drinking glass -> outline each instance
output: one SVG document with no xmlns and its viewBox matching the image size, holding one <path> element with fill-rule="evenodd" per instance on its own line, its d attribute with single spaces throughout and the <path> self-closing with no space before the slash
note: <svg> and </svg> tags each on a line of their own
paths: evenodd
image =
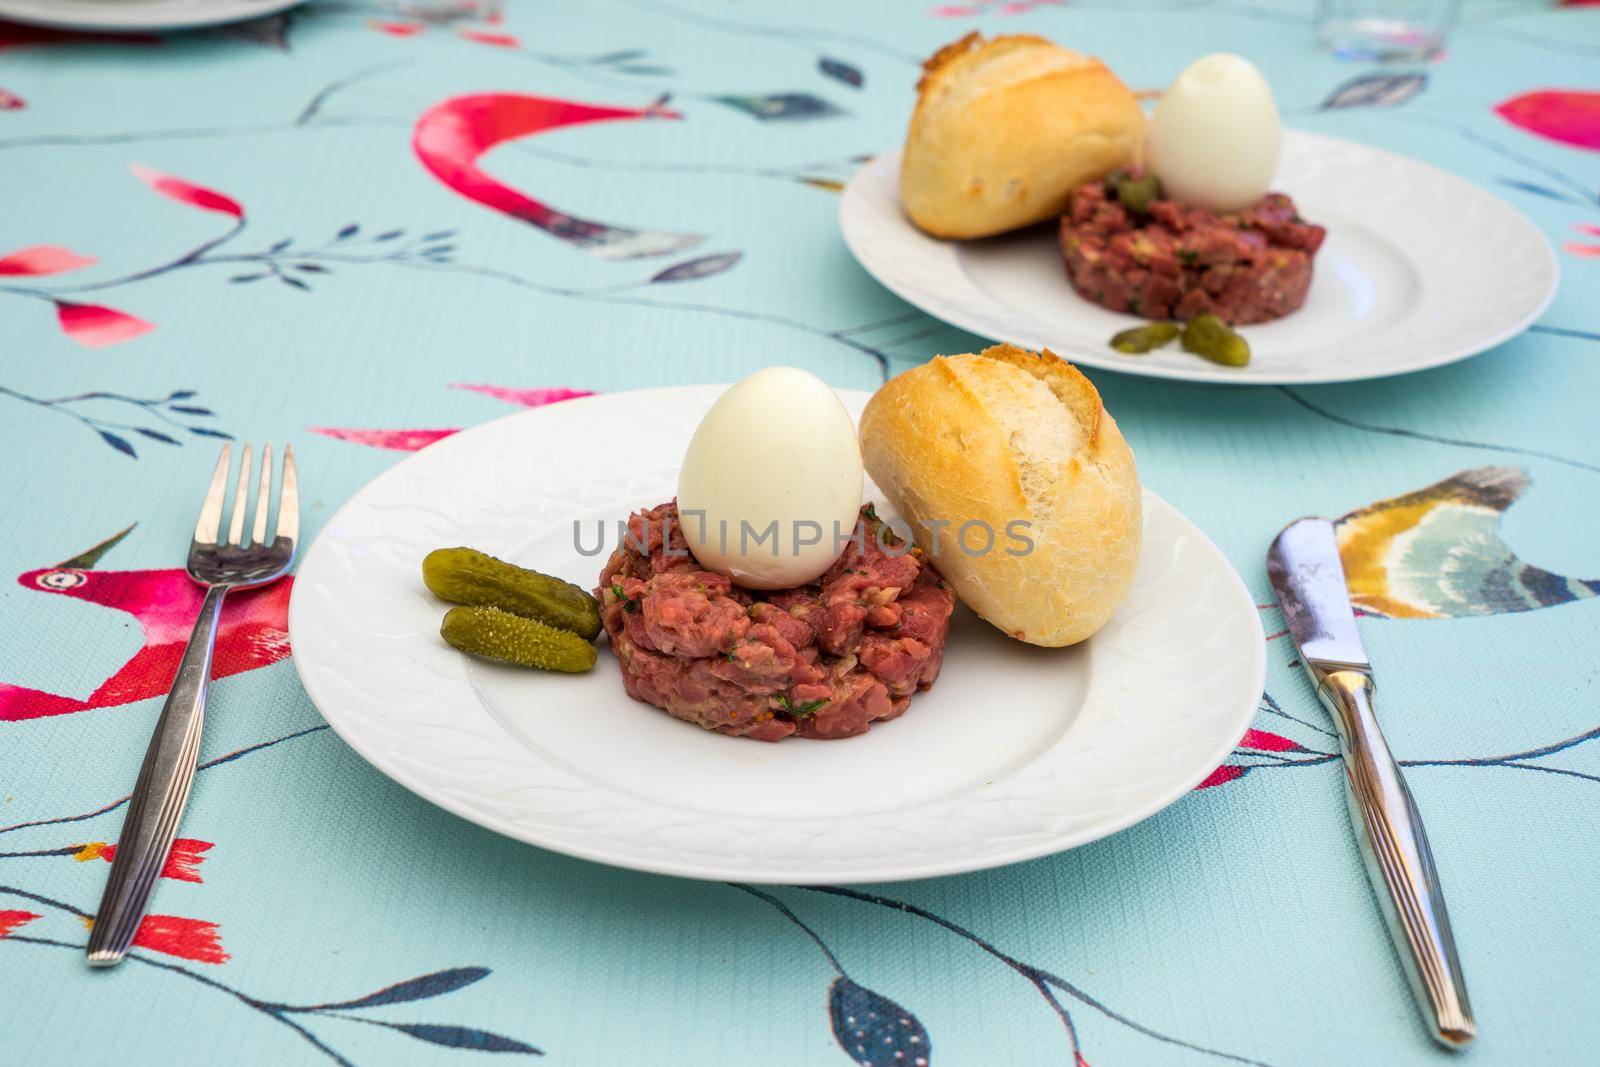
<svg viewBox="0 0 1600 1067">
<path fill-rule="evenodd" d="M 1458 12 L 1461 0 L 1317 0 L 1317 30 L 1320 41 L 1342 58 L 1373 59 L 1425 59 L 1439 52 Z"/>
</svg>

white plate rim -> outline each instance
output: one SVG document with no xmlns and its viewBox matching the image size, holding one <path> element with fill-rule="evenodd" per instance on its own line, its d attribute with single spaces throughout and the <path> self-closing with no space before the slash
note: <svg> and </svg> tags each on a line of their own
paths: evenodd
<svg viewBox="0 0 1600 1067">
<path fill-rule="evenodd" d="M 872 183 L 889 180 L 884 172 L 898 173 L 900 147 L 881 153 L 859 168 L 842 193 L 838 216 L 842 238 L 857 263 L 880 284 L 915 308 L 961 329 L 995 341 L 1008 341 L 1033 348 L 1050 347 L 1076 364 L 1140 377 L 1237 386 L 1319 384 L 1381 379 L 1440 367 L 1478 355 L 1523 333 L 1549 307 L 1560 289 L 1560 264 L 1550 240 L 1527 216 L 1498 196 L 1468 180 L 1422 161 L 1369 145 L 1302 130 L 1284 130 L 1286 151 L 1296 144 L 1332 147 L 1372 154 L 1394 166 L 1417 169 L 1483 207 L 1516 220 L 1532 248 L 1537 247 L 1549 280 L 1538 297 L 1496 327 L 1469 340 L 1427 351 L 1414 360 L 1362 371 L 1341 371 L 1336 353 L 1322 363 L 1326 371 L 1286 372 L 1260 368 L 1259 361 L 1241 371 L 1218 368 L 1195 356 L 1193 368 L 1155 365 L 1109 352 L 1086 351 L 1041 337 L 1000 336 L 990 323 L 956 308 L 891 268 L 870 229 L 890 225 L 883 211 L 873 208 Z M 897 210 L 893 225 L 906 232 L 893 234 L 896 241 L 916 239 L 916 257 L 906 256 L 924 263 L 955 259 L 958 242 L 937 239 L 921 233 Z M 1013 314 L 969 282 L 967 288 L 1002 317 Z"/>
<path fill-rule="evenodd" d="M 361 502 L 366 493 L 419 469 L 433 455 L 468 444 L 513 422 L 536 419 L 581 405 L 602 405 L 665 393 L 707 405 L 726 385 L 662 387 L 601 394 L 517 413 L 459 432 L 401 460 L 372 478 L 331 516 L 302 556 L 288 611 L 289 632 L 296 672 L 313 704 L 335 733 L 372 767 L 434 805 L 502 835 L 563 854 L 616 867 L 683 878 L 774 884 L 857 884 L 937 877 L 993 868 L 1050 855 L 1096 841 L 1141 822 L 1183 798 L 1220 765 L 1235 748 L 1252 722 L 1265 686 L 1266 662 L 1264 634 L 1252 595 L 1223 553 L 1200 529 L 1150 490 L 1145 490 L 1146 512 L 1159 511 L 1176 521 L 1201 552 L 1218 564 L 1206 581 L 1220 580 L 1234 599 L 1239 618 L 1249 618 L 1250 634 L 1237 645 L 1248 661 L 1241 671 L 1227 729 L 1217 734 L 1202 758 L 1196 758 L 1186 773 L 1171 780 L 1139 804 L 1122 809 L 1115 817 L 1082 829 L 969 860 L 828 867 L 805 864 L 767 870 L 733 862 L 724 865 L 626 854 L 581 840 L 557 839 L 507 820 L 495 821 L 407 769 L 404 762 L 390 757 L 335 710 L 333 697 L 320 684 L 318 656 L 305 643 L 308 584 L 304 577 L 331 548 L 332 533 Z M 868 393 L 838 389 L 841 398 L 860 407 Z M 642 706 L 641 714 L 661 714 Z M 479 706 L 486 720 L 494 717 Z"/>
<path fill-rule="evenodd" d="M 149 4 L 133 0 L 72 0 L 48 4 L 23 0 L 0 0 L 0 18 L 17 23 L 67 30 L 114 33 L 203 29 L 270 16 L 300 5 L 306 0 L 226 0 L 210 3 L 194 0 L 181 5 L 169 3 Z"/>
</svg>

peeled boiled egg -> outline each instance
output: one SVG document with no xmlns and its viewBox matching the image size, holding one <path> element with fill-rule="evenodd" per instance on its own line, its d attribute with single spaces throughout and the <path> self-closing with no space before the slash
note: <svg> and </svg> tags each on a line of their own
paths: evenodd
<svg viewBox="0 0 1600 1067">
<path fill-rule="evenodd" d="M 862 502 L 863 466 L 853 420 L 833 391 L 818 377 L 798 368 L 781 366 L 761 370 L 737 382 L 715 401 L 693 435 L 680 468 L 677 499 L 682 530 L 697 561 L 706 569 L 729 576 L 736 584 L 753 589 L 791 588 L 815 580 L 835 562 L 854 530 Z"/>
<path fill-rule="evenodd" d="M 1271 90 L 1257 66 L 1235 54 L 1216 53 L 1201 57 L 1184 70 L 1160 98 L 1147 130 L 1146 158 L 1165 195 L 1186 204 L 1215 211 L 1232 211 L 1248 207 L 1268 191 L 1277 165 L 1281 137 L 1280 119 Z"/>
</svg>

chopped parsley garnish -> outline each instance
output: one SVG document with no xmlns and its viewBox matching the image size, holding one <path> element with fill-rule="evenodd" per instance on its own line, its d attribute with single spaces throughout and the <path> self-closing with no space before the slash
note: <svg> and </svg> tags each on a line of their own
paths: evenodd
<svg viewBox="0 0 1600 1067">
<path fill-rule="evenodd" d="M 1192 249 L 1182 248 L 1177 250 L 1177 254 L 1180 261 L 1184 266 L 1193 267 L 1198 265 L 1199 259 L 1198 252 Z"/>
<path fill-rule="evenodd" d="M 637 611 L 637 602 L 627 596 L 620 583 L 613 582 L 612 591 L 621 603 L 622 607 L 625 612 Z"/>
<path fill-rule="evenodd" d="M 794 704 L 785 696 L 779 693 L 776 697 L 779 712 L 797 720 L 812 715 L 829 701 L 824 698 L 811 701 L 800 704 Z"/>
</svg>

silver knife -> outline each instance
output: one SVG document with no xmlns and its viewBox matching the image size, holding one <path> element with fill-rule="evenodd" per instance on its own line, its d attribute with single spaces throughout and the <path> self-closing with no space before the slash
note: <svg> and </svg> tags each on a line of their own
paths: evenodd
<svg viewBox="0 0 1600 1067">
<path fill-rule="evenodd" d="M 1476 1029 L 1446 907 L 1419 812 L 1381 732 L 1373 710 L 1374 683 L 1372 667 L 1359 638 L 1333 523 L 1321 518 L 1303 518 L 1290 524 L 1274 539 L 1267 556 L 1269 576 L 1300 657 L 1338 730 L 1352 818 L 1370 879 L 1404 969 L 1436 1041 L 1458 1050 L 1473 1042 Z"/>
</svg>

